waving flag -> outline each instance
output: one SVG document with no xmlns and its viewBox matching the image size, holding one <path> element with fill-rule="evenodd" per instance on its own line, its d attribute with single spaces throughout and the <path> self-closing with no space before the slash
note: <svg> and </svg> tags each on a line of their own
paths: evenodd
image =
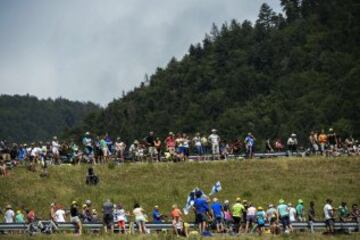
<svg viewBox="0 0 360 240">
<path fill-rule="evenodd" d="M 196 199 L 196 195 L 195 193 L 199 191 L 202 193 L 201 198 L 207 197 L 203 191 L 197 187 L 193 189 L 189 194 L 187 198 L 186 204 L 184 208 L 183 209 L 184 214 L 187 215 L 188 215 L 189 212 L 192 206 L 193 206 Z"/>
<path fill-rule="evenodd" d="M 221 184 L 220 181 L 217 181 L 213 187 L 212 188 L 210 194 L 209 192 L 209 196 L 210 196 L 222 190 Z"/>
</svg>

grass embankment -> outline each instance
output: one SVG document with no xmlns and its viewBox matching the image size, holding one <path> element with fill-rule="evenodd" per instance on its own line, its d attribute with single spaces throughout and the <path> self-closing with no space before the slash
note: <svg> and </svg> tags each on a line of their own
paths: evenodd
<svg viewBox="0 0 360 240">
<path fill-rule="evenodd" d="M 257 206 L 265 206 L 269 203 L 277 203 L 280 197 L 294 204 L 298 198 L 302 198 L 307 208 L 310 200 L 315 200 L 318 215 L 322 217 L 321 209 L 326 198 L 333 198 L 335 207 L 342 201 L 347 201 L 349 205 L 355 202 L 360 203 L 360 158 L 338 158 L 334 159 L 316 158 L 278 158 L 276 159 L 220 161 L 201 163 L 196 162 L 182 163 L 138 164 L 128 164 L 111 169 L 107 166 L 95 166 L 95 171 L 100 177 L 100 184 L 96 186 L 86 186 L 84 182 L 87 166 L 59 166 L 49 167 L 49 178 L 41 178 L 38 173 L 34 173 L 20 167 L 10 172 L 10 177 L 0 177 L 0 204 L 3 208 L 8 203 L 16 207 L 23 206 L 36 209 L 39 216 L 45 218 L 49 216 L 49 204 L 54 201 L 68 207 L 72 200 L 76 200 L 81 203 L 88 199 L 92 200 L 95 208 L 99 210 L 105 199 L 110 198 L 116 203 L 122 202 L 127 210 L 131 210 L 135 200 L 139 202 L 150 215 L 153 206 L 157 204 L 163 213 L 168 214 L 172 204 L 177 203 L 181 208 L 185 203 L 186 197 L 193 188 L 198 186 L 208 193 L 213 185 L 217 180 L 221 181 L 223 190 L 216 195 L 220 200 L 229 199 L 232 203 L 237 196 L 251 201 Z M 187 220 L 193 220 L 192 213 Z"/>
</svg>

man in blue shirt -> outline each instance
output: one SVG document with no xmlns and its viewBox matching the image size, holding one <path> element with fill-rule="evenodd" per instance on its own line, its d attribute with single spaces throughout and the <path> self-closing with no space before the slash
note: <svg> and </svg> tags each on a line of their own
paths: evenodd
<svg viewBox="0 0 360 240">
<path fill-rule="evenodd" d="M 252 158 L 254 153 L 255 145 L 255 137 L 251 134 L 253 133 L 248 133 L 248 135 L 246 137 L 244 141 L 246 148 L 246 153 L 248 158 Z"/>
<path fill-rule="evenodd" d="M 153 221 L 153 223 L 159 223 L 163 222 L 161 220 L 161 216 L 158 205 L 155 205 L 152 213 Z"/>
<path fill-rule="evenodd" d="M 201 234 L 205 231 L 207 227 L 208 215 L 209 209 L 208 205 L 207 200 L 201 197 L 203 192 L 199 191 L 195 193 L 196 199 L 194 203 L 195 216 L 196 216 L 195 220 L 196 224 L 199 224 L 200 235 Z"/>
<path fill-rule="evenodd" d="M 223 208 L 220 202 L 219 203 L 217 198 L 213 198 L 213 204 L 211 205 L 212 215 L 213 218 L 216 224 L 217 232 L 220 233 L 224 231 L 223 222 L 223 216 L 224 216 L 223 212 Z"/>
</svg>

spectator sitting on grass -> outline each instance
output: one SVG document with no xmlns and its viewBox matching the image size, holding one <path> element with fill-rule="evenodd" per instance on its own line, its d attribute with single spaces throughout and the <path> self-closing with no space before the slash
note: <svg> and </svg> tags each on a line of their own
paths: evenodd
<svg viewBox="0 0 360 240">
<path fill-rule="evenodd" d="M 86 178 L 86 184 L 89 185 L 97 185 L 99 181 L 99 180 L 98 176 L 95 175 L 94 170 L 91 166 L 89 169 L 88 167 L 88 172 Z"/>
</svg>

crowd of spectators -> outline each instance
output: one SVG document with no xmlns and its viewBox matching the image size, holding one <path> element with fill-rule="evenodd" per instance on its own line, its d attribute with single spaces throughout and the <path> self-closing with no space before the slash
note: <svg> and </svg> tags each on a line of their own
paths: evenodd
<svg viewBox="0 0 360 240">
<path fill-rule="evenodd" d="M 194 160 L 204 160 L 227 159 L 230 157 L 243 156 L 246 158 L 253 158 L 257 145 L 257 141 L 253 134 L 249 132 L 244 139 L 239 138 L 232 141 L 221 139 L 216 129 L 212 129 L 210 134 L 206 135 L 198 133 L 191 137 L 184 133 L 177 133 L 169 132 L 168 136 L 161 138 L 152 131 L 142 139 L 136 139 L 132 142 L 128 143 L 118 137 L 113 140 L 108 133 L 103 136 L 94 136 L 87 132 L 83 136 L 80 143 L 73 141 L 59 141 L 55 135 L 51 141 L 45 142 L 34 142 L 30 144 L 8 144 L 5 140 L 0 142 L 0 175 L 7 175 L 7 163 L 11 162 L 14 165 L 21 163 L 28 162 L 29 169 L 35 170 L 37 163 L 41 163 L 43 169 L 47 169 L 47 164 L 51 164 L 70 163 L 77 164 L 84 162 L 95 164 L 102 163 L 108 163 L 112 161 L 123 162 L 126 160 L 139 162 L 148 161 L 152 162 L 159 161 L 186 161 L 191 154 Z M 267 153 L 286 152 L 287 156 L 298 155 L 321 155 L 328 156 L 351 155 L 360 155 L 359 141 L 354 140 L 352 136 L 346 137 L 344 140 L 336 134 L 331 127 L 326 134 L 324 130 L 318 132 L 312 131 L 309 136 L 307 143 L 300 145 L 296 134 L 292 133 L 284 144 L 280 138 L 274 140 L 268 139 L 265 142 L 265 149 Z M 47 175 L 46 170 L 43 175 Z"/>
<path fill-rule="evenodd" d="M 243 234 L 257 232 L 260 236 L 265 232 L 274 234 L 289 233 L 294 231 L 292 224 L 296 222 L 307 222 L 309 231 L 314 232 L 314 223 L 324 221 L 329 234 L 335 232 L 334 224 L 336 220 L 340 222 L 353 222 L 360 223 L 360 210 L 357 204 L 353 204 L 349 210 L 346 202 L 341 202 L 338 208 L 332 207 L 332 199 L 327 199 L 323 207 L 322 213 L 316 213 L 314 201 L 310 201 L 307 209 L 302 199 L 298 199 L 296 204 L 287 203 L 282 199 L 279 200 L 277 205 L 270 203 L 266 207 L 258 206 L 251 202 L 237 197 L 232 205 L 227 199 L 223 203 L 214 197 L 211 202 L 210 197 L 204 196 L 200 191 L 195 193 L 197 197 L 193 204 L 194 219 L 198 228 L 197 233 L 208 236 L 214 233 Z M 185 222 L 184 215 L 177 204 L 173 204 L 171 209 L 168 214 L 162 214 L 158 205 L 155 205 L 151 212 L 146 212 L 139 203 L 135 203 L 131 210 L 126 210 L 122 203 L 113 203 L 109 198 L 103 203 L 101 213 L 97 211 L 89 199 L 80 204 L 76 201 L 72 201 L 71 205 L 67 208 L 58 203 L 51 203 L 49 210 L 50 219 L 54 224 L 61 223 L 70 222 L 75 225 L 77 235 L 83 232 L 83 223 L 103 223 L 104 232 L 132 233 L 135 231 L 132 224 L 136 224 L 138 232 L 142 234 L 151 233 L 145 224 L 150 222 L 154 224 L 167 223 L 172 224 L 174 234 L 181 236 L 188 236 L 190 232 L 189 224 Z M 15 210 L 8 204 L 4 211 L 0 211 L 3 216 L 4 223 L 26 223 L 31 224 L 39 219 L 34 210 L 22 207 Z"/>
</svg>

